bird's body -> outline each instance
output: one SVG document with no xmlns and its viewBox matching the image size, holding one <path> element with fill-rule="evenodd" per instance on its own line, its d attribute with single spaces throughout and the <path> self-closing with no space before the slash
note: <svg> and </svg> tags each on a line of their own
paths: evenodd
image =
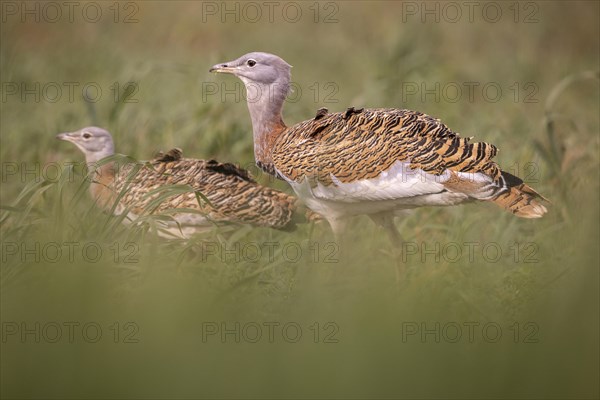
<svg viewBox="0 0 600 400">
<path fill-rule="evenodd" d="M 493 202 L 520 217 L 531 218 L 541 217 L 547 210 L 540 202 L 541 196 L 518 178 L 501 170 L 493 160 L 498 148 L 493 145 L 460 137 L 437 119 L 415 111 L 399 109 L 348 109 L 344 112 L 328 113 L 326 109 L 320 109 L 314 118 L 288 127 L 282 122 L 281 111 L 290 83 L 290 65 L 273 54 L 253 52 L 227 63 L 215 65 L 210 71 L 230 73 L 239 77 L 246 85 L 248 93 L 248 105 L 253 125 L 256 162 L 262 169 L 287 181 L 308 207 L 324 216 L 335 230 L 339 230 L 345 217 L 368 213 L 378 224 L 390 226 L 387 220 L 398 210 L 417 207 L 454 205 L 477 200 Z"/>
<path fill-rule="evenodd" d="M 92 195 L 99 206 L 106 210 L 114 209 L 115 214 L 127 213 L 131 219 L 139 215 L 169 211 L 173 220 L 172 224 L 167 223 L 164 230 L 176 236 L 184 236 L 213 227 L 215 223 L 229 222 L 249 224 L 280 229 L 290 229 L 294 227 L 294 214 L 296 210 L 296 199 L 290 195 L 258 184 L 246 171 L 230 163 L 183 158 L 179 149 L 174 149 L 146 163 L 126 163 L 118 166 L 114 162 L 100 163 L 98 168 L 94 169 L 90 189 Z M 87 164 L 93 164 L 114 153 L 112 149 L 112 139 L 107 131 L 99 128 L 89 127 L 76 132 L 58 135 L 59 139 L 72 141 L 85 153 Z M 180 188 L 188 186 L 191 190 L 178 190 L 158 204 L 154 204 L 155 200 L 166 193 L 173 184 Z M 91 151 L 92 141 L 100 141 L 100 137 L 110 145 L 108 151 Z"/>
<path fill-rule="evenodd" d="M 112 189 L 113 193 L 119 193 L 127 186 L 125 194 L 119 201 L 130 208 L 136 214 L 148 210 L 150 203 L 160 194 L 147 195 L 151 192 L 170 185 L 188 185 L 195 190 L 178 194 L 161 203 L 155 211 L 160 213 L 172 209 L 195 209 L 201 211 L 203 215 L 178 213 L 173 216 L 184 226 L 197 225 L 211 225 L 211 222 L 235 222 L 282 229 L 290 224 L 295 210 L 296 197 L 258 184 L 246 171 L 228 163 L 220 163 L 214 160 L 202 160 L 182 158 L 168 161 L 153 160 L 139 170 L 132 179 L 127 178 L 135 165 L 129 164 L 116 176 Z M 199 191 L 206 200 L 197 197 L 195 191 Z M 203 205 L 200 209 L 199 202 Z"/>
<path fill-rule="evenodd" d="M 346 215 L 369 214 L 423 206 L 439 206 L 454 205 L 475 200 L 493 200 L 499 195 L 509 190 L 509 180 L 522 183 L 519 179 L 502 171 L 492 159 L 497 152 L 496 146 L 481 142 L 473 143 L 453 132 L 438 120 L 416 111 L 393 109 L 375 109 L 359 110 L 349 109 L 345 112 L 326 114 L 322 111 L 315 119 L 302 122 L 283 131 L 273 144 L 271 156 L 275 172 L 288 182 L 312 210 L 340 219 Z M 540 210 L 520 207 L 510 209 L 518 215 L 527 216 Z"/>
</svg>

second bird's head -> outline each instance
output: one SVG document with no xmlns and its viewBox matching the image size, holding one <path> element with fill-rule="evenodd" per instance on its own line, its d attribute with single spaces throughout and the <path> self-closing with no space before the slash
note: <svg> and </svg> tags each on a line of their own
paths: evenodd
<svg viewBox="0 0 600 400">
<path fill-rule="evenodd" d="M 56 136 L 57 139 L 71 142 L 77 146 L 84 154 L 87 162 L 95 162 L 114 154 L 114 146 L 112 136 L 107 130 L 100 128 L 91 126 L 72 132 L 62 133 Z"/>
<path fill-rule="evenodd" d="M 269 53 L 259 52 L 253 52 L 244 55 L 235 60 L 214 65 L 208 72 L 227 73 L 232 74 L 240 78 L 245 84 L 254 83 L 265 85 L 276 83 L 288 84 L 290 80 L 290 74 L 291 66 L 278 56 Z"/>
</svg>

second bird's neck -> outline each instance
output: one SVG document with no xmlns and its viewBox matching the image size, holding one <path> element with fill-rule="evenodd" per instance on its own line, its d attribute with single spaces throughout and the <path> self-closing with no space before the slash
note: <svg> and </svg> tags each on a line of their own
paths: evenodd
<svg viewBox="0 0 600 400">
<path fill-rule="evenodd" d="M 98 165 L 98 161 L 91 161 L 90 159 L 86 159 L 86 163 L 88 164 L 89 178 L 91 180 L 89 190 L 92 197 L 98 204 L 102 208 L 109 209 L 112 205 L 112 201 L 114 201 L 114 195 L 112 186 L 115 180 L 116 172 L 116 167 L 113 161 L 106 163 L 102 165 Z"/>
<path fill-rule="evenodd" d="M 289 81 L 276 81 L 270 84 L 261 84 L 253 82 L 246 84 L 247 94 L 247 101 L 253 127 L 255 161 L 261 168 L 269 173 L 274 174 L 272 158 L 272 149 L 275 142 L 279 135 L 287 128 L 282 118 L 282 108 L 289 89 Z"/>
</svg>

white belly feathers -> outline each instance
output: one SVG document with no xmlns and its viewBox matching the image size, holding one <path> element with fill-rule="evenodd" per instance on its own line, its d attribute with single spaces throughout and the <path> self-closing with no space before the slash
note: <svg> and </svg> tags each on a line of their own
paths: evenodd
<svg viewBox="0 0 600 400">
<path fill-rule="evenodd" d="M 419 169 L 411 169 L 408 162 L 397 161 L 389 170 L 382 172 L 377 178 L 360 180 L 346 183 L 340 181 L 335 176 L 331 176 L 333 184 L 326 186 L 318 182 L 311 187 L 309 179 L 304 179 L 302 183 L 288 180 L 293 189 L 309 208 L 318 213 L 337 218 L 347 215 L 369 214 L 425 206 L 444 206 L 455 205 L 488 195 L 487 191 L 483 191 L 480 196 L 467 195 L 463 193 L 450 191 L 442 184 L 451 178 L 451 174 L 448 170 L 440 175 L 431 174 Z M 485 186 L 494 187 L 492 179 L 481 173 L 458 173 L 458 177 L 481 183 Z"/>
</svg>

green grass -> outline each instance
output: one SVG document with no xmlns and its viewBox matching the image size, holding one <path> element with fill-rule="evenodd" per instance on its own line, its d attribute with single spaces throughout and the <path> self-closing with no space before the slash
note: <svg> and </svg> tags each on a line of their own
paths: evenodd
<svg viewBox="0 0 600 400">
<path fill-rule="evenodd" d="M 514 23 L 511 16 L 492 24 L 482 20 L 434 23 L 412 18 L 403 23 L 402 3 L 339 2 L 338 23 L 314 24 L 308 3 L 300 3 L 306 16 L 297 23 L 220 23 L 217 17 L 201 23 L 201 2 L 140 2 L 137 24 L 115 24 L 109 18 L 98 23 L 23 23 L 13 17 L 1 24 L 0 81 L 21 84 L 79 82 L 72 103 L 65 94 L 55 103 L 2 92 L 0 128 L 2 266 L 0 280 L 3 333 L 0 382 L 2 398 L 598 398 L 598 282 L 599 98 L 598 3 L 538 2 L 537 23 Z M 162 240 L 152 233 L 159 216 L 143 216 L 130 227 L 96 209 L 88 195 L 85 175 L 80 166 L 63 167 L 60 179 L 49 179 L 49 164 L 83 160 L 77 149 L 53 138 L 58 133 L 96 124 L 112 131 L 118 152 L 142 160 L 177 145 L 186 156 L 235 162 L 254 171 L 261 182 L 290 192 L 290 188 L 255 171 L 250 121 L 243 99 L 202 95 L 208 84 L 235 88 L 233 77 L 208 74 L 210 66 L 253 50 L 277 53 L 293 65 L 293 79 L 302 90 L 298 101 L 287 103 L 283 114 L 288 125 L 312 117 L 320 106 L 337 112 L 351 106 L 411 108 L 436 116 L 460 134 L 496 144 L 501 149 L 496 161 L 551 199 L 548 215 L 539 220 L 521 220 L 488 204 L 417 210 L 396 221 L 408 243 L 405 281 L 399 286 L 394 282 L 394 262 L 386 237 L 365 217 L 353 219 L 344 251 L 337 249 L 326 223 L 302 225 L 292 233 L 250 227 L 216 229 L 188 240 Z M 298 343 L 288 343 L 278 330 L 272 344 L 264 334 L 259 343 L 203 335 L 211 324 L 298 323 L 303 333 Z M 57 343 L 7 333 L 14 324 L 99 323 L 103 334 L 98 343 L 87 343 L 80 335 L 70 344 L 65 331 Z M 406 83 L 433 87 L 437 81 L 442 88 L 450 83 L 497 83 L 504 92 L 497 102 L 486 101 L 480 89 L 455 101 L 406 94 Z M 419 324 L 452 328 L 454 322 L 465 329 L 458 343 L 406 333 Z M 487 342 L 478 329 L 471 344 L 464 323 L 498 324 L 503 332 L 498 342 Z M 97 103 L 84 100 L 80 89 L 92 81 L 104 91 Z M 449 251 L 439 256 L 414 250 L 419 246 L 434 250 L 437 243 Z M 52 263 L 54 243 L 60 245 L 64 255 Z M 70 260 L 64 244 L 73 242 L 79 245 Z M 209 255 L 216 249 L 232 249 L 228 256 Z M 127 94 L 128 81 L 137 82 L 139 91 Z M 21 252 L 20 245 L 40 255 L 40 260 Z M 24 166 L 41 172 L 21 175 Z M 337 342 L 322 343 L 332 331 Z M 93 250 L 102 248 L 102 256 L 94 260 Z M 130 332 L 138 343 L 124 342 Z M 471 257 L 466 244 L 476 246 Z M 452 245 L 463 251 L 455 256 Z"/>
</svg>

